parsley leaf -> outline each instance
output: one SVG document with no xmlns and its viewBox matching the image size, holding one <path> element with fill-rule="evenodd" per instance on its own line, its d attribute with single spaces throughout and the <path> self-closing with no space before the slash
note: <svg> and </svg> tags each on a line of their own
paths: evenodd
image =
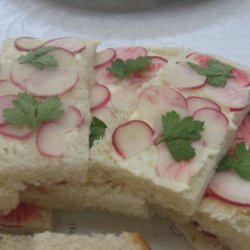
<svg viewBox="0 0 250 250">
<path fill-rule="evenodd" d="M 217 171 L 223 171 L 231 169 L 234 169 L 237 174 L 242 178 L 248 181 L 250 181 L 250 149 L 247 149 L 244 143 L 238 143 L 236 147 L 236 154 L 237 155 L 233 156 L 227 154 L 218 165 Z"/>
<path fill-rule="evenodd" d="M 229 78 L 235 77 L 231 75 L 230 74 L 230 73 L 233 67 L 231 65 L 227 65 L 215 60 L 210 60 L 208 61 L 208 65 L 207 67 L 196 64 L 191 62 L 187 62 L 188 65 L 198 73 L 202 75 L 206 75 L 208 84 L 209 84 L 216 87 L 223 87 L 226 85 L 228 77 Z"/>
<path fill-rule="evenodd" d="M 62 103 L 58 97 L 50 97 L 42 101 L 38 101 L 30 95 L 26 93 L 19 93 L 17 99 L 13 100 L 13 108 L 8 108 L 3 110 L 3 115 L 5 119 L 8 123 L 19 125 L 30 125 L 34 131 L 37 131 L 39 127 L 42 122 L 56 119 L 62 116 L 64 112 L 61 107 Z"/>
<path fill-rule="evenodd" d="M 171 154 L 174 159 L 178 162 L 182 160 L 189 160 L 195 156 L 195 150 L 191 145 L 192 141 L 200 140 L 201 136 L 200 134 L 204 129 L 204 122 L 195 120 L 190 115 L 180 120 L 180 115 L 175 112 L 176 111 L 171 111 L 162 116 L 162 120 L 164 135 L 162 139 L 155 144 L 158 144 L 164 142 L 166 143 Z"/>
<path fill-rule="evenodd" d="M 91 122 L 90 128 L 89 143 L 89 147 L 90 149 L 93 145 L 93 142 L 96 140 L 101 139 L 104 135 L 107 127 L 105 123 L 96 117 L 93 117 L 92 121 Z"/>
<path fill-rule="evenodd" d="M 39 48 L 33 51 L 32 50 L 27 53 L 26 55 L 22 55 L 18 58 L 19 64 L 31 64 L 37 68 L 41 70 L 43 70 L 45 66 L 50 67 L 57 67 L 58 65 L 58 64 L 53 55 L 46 54 L 55 48 L 57 47 L 52 46 L 48 46 L 46 47 Z"/>
<path fill-rule="evenodd" d="M 108 71 L 116 75 L 121 78 L 126 77 L 131 74 L 137 71 L 142 70 L 149 66 L 151 63 L 152 58 L 148 56 L 141 56 L 135 59 L 129 59 L 125 61 L 124 61 L 120 59 L 116 59 L 112 64 L 110 68 L 107 68 Z"/>
</svg>

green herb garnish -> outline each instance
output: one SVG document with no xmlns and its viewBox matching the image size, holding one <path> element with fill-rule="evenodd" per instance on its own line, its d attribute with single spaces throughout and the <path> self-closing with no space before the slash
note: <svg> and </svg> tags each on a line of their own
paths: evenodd
<svg viewBox="0 0 250 250">
<path fill-rule="evenodd" d="M 223 87 L 226 85 L 228 77 L 229 78 L 235 77 L 230 74 L 230 73 L 233 67 L 230 65 L 224 64 L 216 60 L 210 60 L 208 61 L 208 65 L 207 67 L 196 64 L 191 62 L 187 62 L 188 65 L 198 73 L 202 75 L 206 75 L 208 84 L 209 84 L 216 87 Z"/>
<path fill-rule="evenodd" d="M 63 115 L 64 111 L 61 107 L 62 103 L 58 97 L 50 97 L 41 101 L 37 101 L 34 97 L 26 93 L 19 93 L 17 99 L 13 100 L 13 108 L 8 108 L 3 110 L 3 115 L 6 121 L 11 124 L 22 125 L 30 125 L 34 131 L 37 131 L 39 127 L 42 122 L 57 119 Z"/>
<path fill-rule="evenodd" d="M 51 46 L 47 46 L 49 47 L 45 47 L 39 48 L 33 51 L 32 50 L 27 53 L 26 55 L 22 55 L 18 58 L 19 64 L 31 64 L 37 68 L 41 70 L 43 70 L 45 66 L 50 67 L 56 67 L 58 66 L 58 62 L 55 59 L 53 55 L 48 54 L 46 54 L 57 47 Z"/>
<path fill-rule="evenodd" d="M 96 117 L 93 117 L 92 121 L 91 122 L 90 128 L 89 143 L 89 147 L 90 149 L 93 145 L 93 142 L 96 140 L 101 139 L 104 135 L 107 127 L 105 123 Z"/>
<path fill-rule="evenodd" d="M 142 70 L 149 66 L 151 63 L 152 58 L 149 56 L 141 56 L 135 59 L 129 59 L 125 61 L 124 61 L 120 59 L 116 59 L 112 64 L 110 68 L 107 68 L 108 71 L 116 75 L 121 78 L 126 77 L 131 74 L 137 71 Z"/>
<path fill-rule="evenodd" d="M 158 144 L 164 142 L 166 143 L 169 150 L 173 158 L 178 162 L 182 160 L 189 160 L 195 156 L 195 150 L 191 145 L 192 141 L 200 140 L 201 136 L 200 134 L 204 129 L 204 122 L 195 120 L 190 115 L 180 120 L 180 115 L 175 112 L 176 111 L 171 111 L 162 116 L 162 122 L 164 135 L 162 139 L 155 144 Z"/>
<path fill-rule="evenodd" d="M 250 181 L 250 150 L 246 148 L 245 144 L 243 143 L 238 143 L 236 146 L 236 152 L 235 156 L 232 156 L 228 154 L 224 156 L 224 157 L 220 163 L 218 165 L 217 171 L 223 171 L 227 170 L 232 169 L 242 178 L 248 181 Z"/>
</svg>

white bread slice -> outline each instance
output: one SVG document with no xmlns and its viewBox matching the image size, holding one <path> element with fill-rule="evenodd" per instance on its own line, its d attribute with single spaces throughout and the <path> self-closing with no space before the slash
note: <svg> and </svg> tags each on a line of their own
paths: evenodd
<svg viewBox="0 0 250 250">
<path fill-rule="evenodd" d="M 194 249 L 199 250 L 229 250 L 229 248 L 222 244 L 217 238 L 213 238 L 208 236 L 203 232 L 198 230 L 196 225 L 190 224 L 178 224 L 176 218 L 175 219 L 176 224 L 194 248 Z"/>
<path fill-rule="evenodd" d="M 151 212 L 149 206 L 140 194 L 135 193 L 123 184 L 119 184 L 114 182 L 107 182 L 107 183 L 100 185 L 96 183 L 78 184 L 72 184 L 68 183 L 59 185 L 41 186 L 37 187 L 31 186 L 22 192 L 21 191 L 20 197 L 22 201 L 29 202 L 51 209 L 56 209 L 75 210 L 82 211 L 90 208 L 94 209 L 105 210 L 111 213 L 118 213 L 138 217 L 147 218 L 151 216 Z"/>
<path fill-rule="evenodd" d="M 232 249 L 244 250 L 248 250 L 250 245 L 250 241 L 249 237 L 250 233 L 250 208 L 245 208 L 239 207 L 216 200 L 210 197 L 203 198 L 203 200 L 198 210 L 194 215 L 192 219 L 193 221 L 197 221 L 200 225 L 201 229 L 212 233 L 218 236 L 221 242 L 228 246 Z"/>
<path fill-rule="evenodd" d="M 107 130 L 104 138 L 96 142 L 90 152 L 92 166 L 89 171 L 91 181 L 102 183 L 104 179 L 111 178 L 118 182 L 122 182 L 129 186 L 137 192 L 143 194 L 149 203 L 159 204 L 164 207 L 173 209 L 185 214 L 190 215 L 194 213 L 205 191 L 206 186 L 213 175 L 216 166 L 229 147 L 235 132 L 236 128 L 240 123 L 244 116 L 248 112 L 247 108 L 238 112 L 229 112 L 229 110 L 222 107 L 223 111 L 230 121 L 230 127 L 222 145 L 211 149 L 204 158 L 206 158 L 199 171 L 193 176 L 188 184 L 183 187 L 182 183 L 177 182 L 169 178 L 157 179 L 153 170 L 157 159 L 154 147 L 148 148 L 127 160 L 126 162 L 119 157 L 112 146 L 112 134 L 117 125 L 115 123 Z M 154 53 L 165 57 L 169 60 L 179 60 L 192 52 L 191 50 L 173 49 L 151 49 Z M 149 86 L 162 85 L 166 84 L 164 73 L 164 68 L 159 70 L 156 78 L 144 84 L 142 88 L 138 90 L 139 93 L 145 88 Z M 132 115 L 128 114 L 119 120 L 120 124 L 124 123 L 128 121 L 127 116 L 130 120 L 138 118 L 138 112 Z M 182 93 L 186 96 L 194 95 L 203 96 L 201 91 Z M 245 88 L 249 98 L 249 88 Z M 245 69 L 241 66 L 237 65 L 238 68 Z M 231 64 L 235 66 L 236 64 Z M 137 166 L 142 166 L 141 168 Z"/>
<path fill-rule="evenodd" d="M 136 233 L 129 233 L 125 232 L 118 236 L 111 234 L 104 235 L 100 234 L 94 234 L 90 236 L 84 235 L 66 235 L 57 233 L 43 232 L 45 233 L 36 234 L 33 236 L 20 236 L 0 235 L 0 249 L 3 250 L 65 250 L 74 249 L 97 250 L 102 250 L 106 249 L 115 250 L 124 250 L 128 249 L 135 250 L 149 250 L 150 248 L 146 242 L 140 234 Z"/>
<path fill-rule="evenodd" d="M 96 43 L 91 41 L 83 40 L 87 47 L 82 52 L 75 55 L 76 60 L 79 73 L 79 80 L 74 89 L 67 94 L 63 96 L 62 100 L 66 102 L 70 105 L 76 106 L 82 113 L 85 119 L 85 124 L 79 128 L 75 129 L 62 138 L 66 146 L 64 157 L 60 158 L 48 158 L 40 154 L 36 148 L 35 136 L 25 141 L 20 141 L 8 138 L 1 135 L 0 140 L 1 145 L 0 150 L 1 165 L 0 170 L 0 182 L 7 185 L 11 184 L 14 189 L 19 189 L 21 184 L 51 183 L 62 180 L 66 176 L 70 179 L 76 179 L 84 182 L 87 177 L 87 173 L 89 154 L 89 145 L 88 140 L 90 119 L 91 121 L 88 98 L 89 93 L 88 89 L 92 81 L 94 60 L 96 47 Z M 20 55 L 26 54 L 26 52 L 20 52 L 14 48 L 14 40 L 6 40 L 2 49 L 1 62 L 1 79 L 5 79 L 9 80 L 9 66 L 14 63 Z M 14 94 L 22 91 L 13 84 L 10 83 L 10 93 Z"/>
<path fill-rule="evenodd" d="M 9 214 L 5 215 L 6 220 L 5 218 L 4 222 L 1 217 L 0 221 L 0 230 L 1 232 L 10 233 L 20 233 L 24 234 L 29 233 L 42 232 L 48 230 L 53 230 L 54 228 L 54 223 L 53 214 L 52 210 L 46 208 L 40 207 L 39 206 L 35 215 L 29 218 L 30 217 L 26 217 L 28 212 L 29 214 L 29 208 L 24 209 L 18 213 L 13 214 L 13 211 L 16 212 L 13 209 Z M 26 219 L 23 219 L 23 221 L 19 223 L 18 222 L 23 217 L 25 217 Z M 17 221 L 17 224 L 15 226 L 15 221 Z M 10 213 L 12 213 L 11 218 L 10 217 Z M 12 222 L 10 225 L 10 221 Z"/>
</svg>

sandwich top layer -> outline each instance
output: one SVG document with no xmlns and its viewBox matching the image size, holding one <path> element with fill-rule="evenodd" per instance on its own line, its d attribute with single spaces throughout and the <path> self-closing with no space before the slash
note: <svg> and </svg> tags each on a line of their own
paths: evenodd
<svg viewBox="0 0 250 250">
<path fill-rule="evenodd" d="M 95 164 L 112 167 L 118 171 L 116 167 L 127 171 L 135 176 L 149 180 L 154 184 L 180 192 L 189 189 L 193 179 L 204 168 L 214 169 L 217 163 L 228 146 L 239 123 L 248 109 L 250 79 L 248 73 L 241 69 L 214 58 L 189 51 L 166 58 L 167 62 L 158 72 L 156 77 L 145 83 L 145 81 L 137 91 L 138 97 L 134 110 L 130 111 L 128 118 L 124 116 L 122 122 L 111 131 L 107 130 L 105 138 L 95 144 L 91 154 Z"/>
<path fill-rule="evenodd" d="M 1 59 L 0 108 L 1 112 L 0 123 L 0 156 L 1 160 L 0 175 L 2 180 L 20 181 L 26 183 L 35 183 L 39 181 L 60 181 L 66 176 L 70 179 L 85 179 L 89 156 L 89 132 L 90 114 L 88 96 L 88 90 L 92 80 L 95 51 L 96 44 L 77 38 L 65 38 L 52 40 L 47 42 L 34 38 L 19 38 L 14 41 L 6 39 L 2 51 Z"/>
</svg>

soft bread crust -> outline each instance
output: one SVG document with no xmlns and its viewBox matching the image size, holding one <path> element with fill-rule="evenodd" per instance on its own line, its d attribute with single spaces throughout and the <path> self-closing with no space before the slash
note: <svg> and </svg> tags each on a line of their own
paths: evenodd
<svg viewBox="0 0 250 250">
<path fill-rule="evenodd" d="M 147 203 L 141 195 L 137 194 L 127 187 L 122 183 L 117 183 L 108 181 L 108 182 L 102 185 L 98 185 L 97 183 L 79 184 L 54 185 L 37 187 L 31 186 L 29 187 L 20 194 L 21 200 L 32 203 L 52 209 L 57 209 L 74 210 L 83 211 L 90 208 L 107 211 L 111 213 L 117 213 L 131 216 L 147 218 L 151 217 L 151 212 Z"/>
<path fill-rule="evenodd" d="M 249 239 L 250 231 L 250 208 L 243 208 L 239 207 L 207 197 L 202 202 L 197 212 L 192 219 L 197 221 L 203 229 L 213 233 L 217 235 L 223 243 L 233 249 L 244 250 L 248 250 L 250 245 L 250 237 Z"/>
<path fill-rule="evenodd" d="M 43 156 L 36 150 L 35 141 L 35 136 L 29 139 L 24 142 L 7 138 L 3 136 L 0 136 L 0 156 L 1 160 L 0 169 L 0 182 L 11 182 L 13 186 L 18 185 L 20 183 L 30 183 L 35 184 L 40 182 L 49 183 L 59 181 L 66 176 L 70 179 L 75 179 L 83 181 L 87 179 L 87 172 L 89 156 L 88 142 L 89 130 L 89 126 L 91 118 L 89 107 L 88 97 L 89 93 L 88 89 L 93 79 L 93 69 L 96 46 L 95 42 L 84 41 L 86 45 L 86 49 L 81 53 L 76 56 L 79 69 L 79 81 L 73 90 L 68 95 L 73 98 L 71 105 L 73 105 L 80 109 L 85 118 L 85 124 L 79 128 L 75 129 L 71 132 L 66 134 L 63 139 L 67 148 L 63 158 L 50 159 Z M 7 68 L 14 62 L 18 56 L 25 53 L 17 51 L 13 49 L 13 40 L 6 40 L 3 46 L 1 60 L 3 67 L 1 70 L 1 78 L 9 79 Z M 16 88 L 18 93 L 22 90 Z"/>
<path fill-rule="evenodd" d="M 128 249 L 135 250 L 149 250 L 150 248 L 144 239 L 143 236 L 137 233 L 129 233 L 125 232 L 118 236 L 111 234 L 104 235 L 98 234 L 94 234 L 90 236 L 84 235 L 67 235 L 55 233 L 45 232 L 46 233 L 35 234 L 33 237 L 29 236 L 20 236 L 0 235 L 0 249 L 3 250 L 63 250 L 74 249 L 97 250 L 109 249 L 112 250 L 124 250 Z"/>
</svg>

